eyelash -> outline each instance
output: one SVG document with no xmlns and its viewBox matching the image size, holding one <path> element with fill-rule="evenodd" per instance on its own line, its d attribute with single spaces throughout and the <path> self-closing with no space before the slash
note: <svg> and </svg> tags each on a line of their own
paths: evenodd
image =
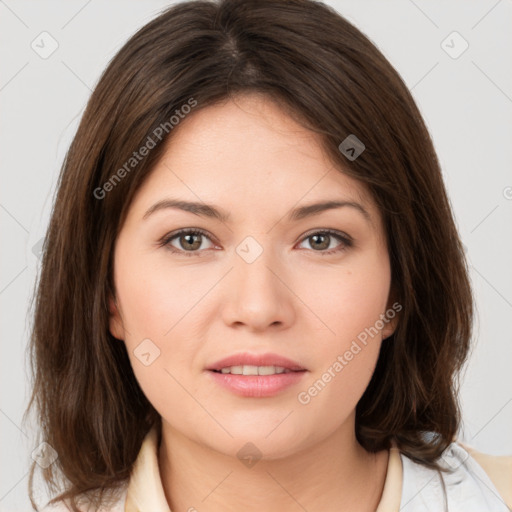
<svg viewBox="0 0 512 512">
<path fill-rule="evenodd" d="M 183 255 L 187 257 L 197 256 L 202 257 L 205 251 L 185 251 L 177 249 L 169 244 L 170 242 L 182 235 L 202 235 L 209 239 L 210 239 L 209 235 L 204 231 L 198 228 L 187 228 L 165 235 L 158 243 L 159 247 L 165 247 L 173 253 Z M 340 232 L 329 229 L 328 229 L 311 232 L 302 238 L 301 242 L 315 235 L 331 235 L 343 244 L 340 247 L 326 251 L 314 251 L 322 256 L 326 256 L 342 252 L 353 246 L 353 242 L 351 238 Z"/>
</svg>

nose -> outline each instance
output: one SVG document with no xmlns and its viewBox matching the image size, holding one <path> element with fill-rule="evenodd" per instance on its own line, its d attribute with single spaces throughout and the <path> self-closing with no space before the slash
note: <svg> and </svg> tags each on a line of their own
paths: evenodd
<svg viewBox="0 0 512 512">
<path fill-rule="evenodd" d="M 291 277 L 283 265 L 278 264 L 271 250 L 265 250 L 253 261 L 249 263 L 236 253 L 234 260 L 234 267 L 226 280 L 224 297 L 223 316 L 225 323 L 230 326 L 239 328 L 243 326 L 254 332 L 261 332 L 271 328 L 277 330 L 287 328 L 293 323 L 296 313 L 293 302 L 297 300 L 292 289 Z"/>
</svg>

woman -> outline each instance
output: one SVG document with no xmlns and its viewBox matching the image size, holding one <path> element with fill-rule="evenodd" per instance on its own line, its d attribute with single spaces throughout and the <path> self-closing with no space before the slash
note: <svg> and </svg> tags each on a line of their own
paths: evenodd
<svg viewBox="0 0 512 512">
<path fill-rule="evenodd" d="M 461 420 L 455 385 L 470 346 L 473 305 L 465 260 L 432 142 L 412 97 L 396 71 L 366 37 L 328 6 L 308 0 L 223 1 L 178 3 L 137 32 L 112 60 L 94 91 L 65 161 L 45 245 L 32 340 L 35 383 L 31 406 L 36 403 L 44 437 L 54 456 L 41 464 L 48 487 L 59 495 L 45 510 L 77 510 L 156 511 L 281 510 L 479 510 L 506 511 L 512 497 L 500 478 L 511 476 L 512 458 L 487 458 L 455 440 Z"/>
</svg>

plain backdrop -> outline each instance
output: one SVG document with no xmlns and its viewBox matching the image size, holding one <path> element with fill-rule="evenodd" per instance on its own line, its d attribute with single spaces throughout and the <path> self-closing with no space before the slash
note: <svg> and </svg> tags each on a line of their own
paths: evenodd
<svg viewBox="0 0 512 512">
<path fill-rule="evenodd" d="M 512 325 L 511 232 L 512 196 L 512 4 L 511 0 L 466 2 L 405 0 L 384 1 L 342 0 L 327 2 L 365 33 L 381 50 L 400 73 L 417 102 L 433 138 L 439 156 L 460 233 L 467 250 L 477 307 L 474 348 L 463 378 L 460 397 L 463 409 L 463 427 L 458 438 L 489 454 L 512 454 L 511 428 L 512 424 Z M 0 512 L 30 510 L 27 494 L 28 471 L 37 431 L 21 422 L 30 392 L 26 352 L 30 323 L 27 311 L 39 265 L 38 248 L 46 230 L 60 167 L 87 100 L 103 69 L 128 38 L 168 5 L 169 1 L 106 1 L 92 0 L 42 1 L 0 0 L 0 149 L 1 161 L 0 219 L 2 238 L 0 291 L 2 353 L 0 360 L 1 397 L 0 410 Z"/>
</svg>

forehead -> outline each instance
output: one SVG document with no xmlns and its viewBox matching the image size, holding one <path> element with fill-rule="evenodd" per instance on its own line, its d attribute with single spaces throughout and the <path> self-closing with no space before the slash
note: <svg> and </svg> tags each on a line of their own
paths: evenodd
<svg viewBox="0 0 512 512">
<path fill-rule="evenodd" d="M 143 206 L 160 199 L 167 193 L 194 201 L 227 205 L 227 210 L 240 209 L 256 213 L 283 205 L 290 209 L 299 204 L 311 203 L 318 200 L 333 199 L 350 200 L 363 203 L 373 216 L 378 215 L 371 197 L 363 184 L 345 174 L 328 158 L 319 135 L 305 128 L 298 123 L 272 100 L 261 95 L 254 94 L 243 96 L 195 111 L 185 118 L 171 134 L 162 157 L 142 186 L 138 194 L 139 204 L 142 196 Z"/>
</svg>

